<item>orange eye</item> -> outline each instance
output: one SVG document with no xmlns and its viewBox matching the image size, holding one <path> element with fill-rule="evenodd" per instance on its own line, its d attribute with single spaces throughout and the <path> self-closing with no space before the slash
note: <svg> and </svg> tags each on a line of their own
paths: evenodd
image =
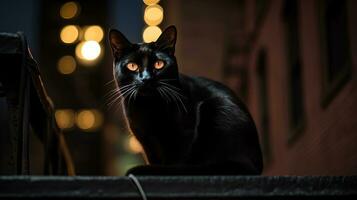
<svg viewBox="0 0 357 200">
<path fill-rule="evenodd" d="M 161 60 L 157 60 L 159 61 L 156 61 L 154 66 L 156 70 L 157 69 L 162 69 L 164 66 L 164 62 Z"/>
<path fill-rule="evenodd" d="M 139 66 L 135 63 L 131 62 L 127 64 L 126 67 L 131 71 L 137 71 L 138 67 Z"/>
</svg>

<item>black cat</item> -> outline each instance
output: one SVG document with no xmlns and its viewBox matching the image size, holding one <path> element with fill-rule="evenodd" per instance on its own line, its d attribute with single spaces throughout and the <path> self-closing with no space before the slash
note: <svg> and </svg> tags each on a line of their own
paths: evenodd
<svg viewBox="0 0 357 200">
<path fill-rule="evenodd" d="M 217 82 L 203 78 L 186 76 L 179 73 L 176 59 L 174 55 L 177 32 L 175 26 L 169 26 L 161 35 L 156 42 L 133 44 L 128 41 L 123 34 L 116 30 L 110 30 L 109 38 L 114 57 L 114 74 L 120 96 L 123 97 L 123 106 L 130 128 L 144 149 L 149 165 L 136 167 L 127 172 L 134 174 L 188 175 L 260 174 L 262 170 L 262 156 L 255 125 L 247 109 L 231 90 Z"/>
</svg>

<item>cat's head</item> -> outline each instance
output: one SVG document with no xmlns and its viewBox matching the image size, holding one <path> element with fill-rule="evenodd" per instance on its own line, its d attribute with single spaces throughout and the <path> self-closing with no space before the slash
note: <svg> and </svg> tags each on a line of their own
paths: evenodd
<svg viewBox="0 0 357 200">
<path fill-rule="evenodd" d="M 138 94 L 149 95 L 155 93 L 160 85 L 169 83 L 172 81 L 178 80 L 178 70 L 175 56 L 174 55 L 177 32 L 175 26 L 171 26 L 165 29 L 156 42 L 131 44 L 122 33 L 114 29 L 110 30 L 109 37 L 110 44 L 114 58 L 114 76 L 120 88 L 127 87 L 135 86 Z"/>
</svg>

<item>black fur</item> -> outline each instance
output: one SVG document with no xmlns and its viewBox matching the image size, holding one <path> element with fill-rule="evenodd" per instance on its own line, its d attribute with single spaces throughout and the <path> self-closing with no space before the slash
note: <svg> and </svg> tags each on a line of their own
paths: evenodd
<svg viewBox="0 0 357 200">
<path fill-rule="evenodd" d="M 109 38 L 114 57 L 114 73 L 115 79 L 125 98 L 123 99 L 124 108 L 131 130 L 142 145 L 150 165 L 135 167 L 127 173 L 140 174 L 190 175 L 260 174 L 262 170 L 262 157 L 255 125 L 247 109 L 231 90 L 217 82 L 203 78 L 186 76 L 179 73 L 175 56 L 176 28 L 171 26 L 164 31 L 156 42 L 141 44 L 132 44 L 117 30 L 110 30 Z M 132 72 L 125 67 L 128 62 L 136 62 L 140 69 L 136 72 Z M 154 64 L 158 59 L 164 61 L 165 65 L 161 70 L 154 69 Z"/>
</svg>

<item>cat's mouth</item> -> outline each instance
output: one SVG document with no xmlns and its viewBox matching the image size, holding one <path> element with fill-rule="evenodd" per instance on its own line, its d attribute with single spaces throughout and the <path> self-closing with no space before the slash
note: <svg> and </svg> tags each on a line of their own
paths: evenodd
<svg viewBox="0 0 357 200">
<path fill-rule="evenodd" d="M 145 84 L 141 85 L 138 89 L 138 95 L 141 96 L 156 96 L 157 94 L 157 86 L 153 84 Z"/>
</svg>

